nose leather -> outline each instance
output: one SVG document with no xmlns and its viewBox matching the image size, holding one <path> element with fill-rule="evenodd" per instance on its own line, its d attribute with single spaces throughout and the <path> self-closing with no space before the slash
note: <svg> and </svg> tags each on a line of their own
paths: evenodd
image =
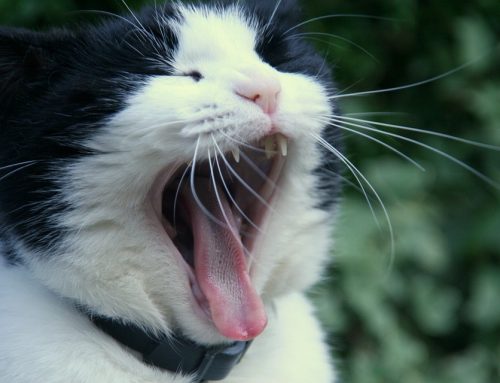
<svg viewBox="0 0 500 383">
<path fill-rule="evenodd" d="M 234 92 L 240 96 L 255 103 L 267 114 L 271 114 L 276 111 L 278 104 L 278 97 L 281 90 L 281 85 L 277 75 L 272 69 L 265 68 L 257 70 L 255 69 L 241 71 L 241 74 L 235 82 L 234 87 Z"/>
</svg>

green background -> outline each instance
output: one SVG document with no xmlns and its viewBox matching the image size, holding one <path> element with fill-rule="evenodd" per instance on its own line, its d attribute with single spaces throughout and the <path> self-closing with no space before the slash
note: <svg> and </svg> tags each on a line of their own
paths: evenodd
<svg viewBox="0 0 500 383">
<path fill-rule="evenodd" d="M 346 383 L 379 383 L 499 383 L 500 376 L 500 192 L 451 161 L 421 146 L 349 125 L 344 126 L 383 140 L 417 161 L 426 168 L 425 173 L 375 142 L 346 130 L 347 155 L 372 184 L 386 207 L 394 230 L 395 259 L 391 258 L 391 242 L 385 217 L 376 197 L 370 196 L 379 224 L 374 219 L 360 189 L 347 184 L 335 233 L 336 247 L 332 255 L 333 264 L 321 285 L 311 293 L 329 333 L 338 368 Z M 374 1 L 304 0 L 304 20 L 332 14 L 359 14 L 388 18 L 336 17 L 307 23 L 306 32 L 334 34 L 338 36 L 312 35 L 307 36 L 323 52 L 334 69 L 339 86 L 346 93 L 395 87 L 428 79 L 468 63 L 467 67 L 431 83 L 403 90 L 360 97 L 346 97 L 339 100 L 342 110 L 347 116 L 435 131 L 500 146 L 500 4 L 499 0 L 451 1 L 383 0 Z M 74 11 L 88 9 L 125 12 L 119 0 L 0 0 L 0 23 L 39 28 L 88 19 L 90 14 Z M 445 151 L 500 183 L 500 153 L 435 136 L 384 126 L 370 125 L 385 131 L 404 136 Z M 129 5 L 135 9 L 145 2 L 128 0 Z M 355 184 L 356 180 L 346 172 L 346 176 Z"/>
</svg>

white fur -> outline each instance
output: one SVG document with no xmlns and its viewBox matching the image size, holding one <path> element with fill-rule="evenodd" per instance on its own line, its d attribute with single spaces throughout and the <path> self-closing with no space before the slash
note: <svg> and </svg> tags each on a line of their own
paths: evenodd
<svg viewBox="0 0 500 383">
<path fill-rule="evenodd" d="M 258 73 L 278 78 L 282 88 L 275 124 L 292 139 L 281 188 L 286 191 L 278 197 L 255 248 L 253 281 L 268 307 L 270 326 L 253 344 L 248 354 L 225 383 L 302 383 L 313 379 L 315 383 L 333 383 L 333 374 L 321 331 L 302 292 L 317 280 L 330 245 L 330 215 L 315 208 L 313 169 L 319 164 L 320 155 L 310 133 L 319 133 L 322 126 L 316 118 L 331 113 L 325 89 L 313 79 L 302 75 L 281 73 L 261 61 L 253 49 L 257 36 L 253 24 L 244 19 L 236 8 L 224 13 L 183 7 L 184 22 L 178 26 L 181 46 L 172 59 L 179 73 L 199 70 L 205 78 L 198 83 L 187 77 L 154 77 L 136 94 L 130 96 L 127 108 L 112 119 L 102 133 L 85 144 L 106 153 L 86 158 L 62 170 L 64 198 L 74 209 L 55 218 L 57 224 L 71 232 L 50 257 L 39 257 L 18 243 L 28 270 L 0 266 L 0 383 L 115 383 L 188 383 L 188 379 L 147 367 L 111 339 L 96 329 L 71 306 L 70 300 L 81 302 L 100 314 L 122 318 L 164 333 L 179 327 L 191 337 L 207 344 L 224 340 L 212 325 L 195 314 L 186 274 L 157 222 L 149 193 L 155 180 L 170 164 L 187 162 L 193 159 L 199 135 L 221 131 L 237 139 L 252 141 L 270 131 L 271 123 L 258 106 L 236 95 L 232 86 L 238 77 Z M 206 159 L 214 144 L 208 139 L 202 139 L 198 147 L 198 160 Z M 217 142 L 227 152 L 235 143 L 218 135 Z"/>
<path fill-rule="evenodd" d="M 0 268 L 0 297 L 1 307 L 0 326 L 2 338 L 0 345 L 0 383 L 32 383 L 36 382 L 65 383 L 190 383 L 189 377 L 176 376 L 147 367 L 132 354 L 95 328 L 91 323 L 61 298 L 50 292 L 36 281 L 24 270 L 7 268 L 2 264 Z M 314 377 L 314 382 L 334 382 L 328 359 L 328 351 L 324 345 L 320 328 L 312 313 L 310 305 L 304 297 L 298 294 L 293 294 L 276 301 L 275 311 L 271 311 L 271 323 L 262 336 L 255 340 L 242 362 L 224 382 L 229 383 L 283 383 L 304 383 Z"/>
</svg>

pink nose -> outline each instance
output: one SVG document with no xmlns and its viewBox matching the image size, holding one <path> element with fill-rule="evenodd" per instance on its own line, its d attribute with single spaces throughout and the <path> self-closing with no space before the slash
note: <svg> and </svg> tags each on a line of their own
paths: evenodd
<svg viewBox="0 0 500 383">
<path fill-rule="evenodd" d="M 244 98 L 254 102 L 267 114 L 271 114 L 275 112 L 278 106 L 278 96 L 281 90 L 281 85 L 276 75 L 269 71 L 245 71 L 241 77 L 235 82 L 234 89 L 235 93 Z"/>
</svg>

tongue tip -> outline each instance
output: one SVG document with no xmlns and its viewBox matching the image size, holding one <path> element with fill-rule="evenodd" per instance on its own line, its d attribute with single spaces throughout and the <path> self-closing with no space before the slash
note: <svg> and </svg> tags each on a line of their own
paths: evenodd
<svg viewBox="0 0 500 383">
<path fill-rule="evenodd" d="M 267 325 L 267 317 L 264 317 L 250 324 L 238 326 L 222 328 L 218 328 L 219 332 L 225 337 L 235 341 L 248 341 L 253 339 L 260 335 L 265 329 Z"/>
</svg>

